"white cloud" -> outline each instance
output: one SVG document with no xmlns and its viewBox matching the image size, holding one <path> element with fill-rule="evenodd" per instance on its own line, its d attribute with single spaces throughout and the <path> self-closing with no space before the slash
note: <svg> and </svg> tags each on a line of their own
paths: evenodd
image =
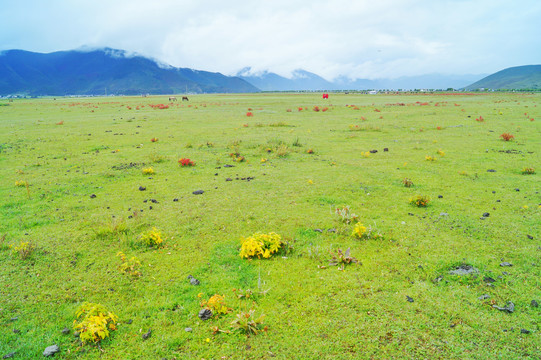
<svg viewBox="0 0 541 360">
<path fill-rule="evenodd" d="M 330 79 L 340 75 L 364 78 L 395 77 L 428 73 L 485 73 L 516 65 L 540 63 L 541 53 L 538 20 L 541 16 L 541 3 L 535 0 L 509 2 L 500 0 L 442 0 L 381 0 L 377 1 L 321 0 L 227 1 L 163 0 L 151 2 L 146 0 L 46 1 L 28 0 L 24 2 L 8 2 L 0 15 L 0 49 L 20 48 L 26 50 L 46 52 L 89 46 L 104 46 L 140 53 L 179 67 L 185 67 L 231 74 L 246 66 L 251 66 L 255 71 L 267 69 L 286 76 L 299 67 Z"/>
</svg>

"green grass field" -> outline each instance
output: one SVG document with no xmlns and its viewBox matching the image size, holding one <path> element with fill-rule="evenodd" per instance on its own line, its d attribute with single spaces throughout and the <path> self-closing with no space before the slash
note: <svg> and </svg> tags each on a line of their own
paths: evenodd
<svg viewBox="0 0 541 360">
<path fill-rule="evenodd" d="M 168 97 L 72 98 L 0 101 L 0 199 L 0 357 L 14 352 L 13 359 L 41 358 L 45 348 L 56 343 L 61 349 L 54 358 L 69 359 L 541 359 L 541 298 L 540 186 L 541 94 L 510 93 L 365 95 L 332 93 L 328 101 L 315 94 L 196 95 L 162 109 L 149 105 L 168 104 Z M 82 345 L 74 333 L 76 311 L 84 302 L 99 303 L 118 316 L 117 330 L 101 342 Z M 257 233 L 279 233 L 286 245 L 269 259 L 240 258 L 241 239 Z M 240 312 L 250 309 L 265 316 L 260 334 L 248 336 L 230 325 Z M 229 312 L 205 321 L 198 318 L 201 302 L 216 294 L 223 295 Z M 334 210 L 348 206 L 372 235 L 359 239 L 352 235 L 356 221 L 346 223 Z M 140 278 L 122 272 L 119 251 L 140 261 Z M 145 246 L 141 235 L 156 228 L 165 240 L 162 248 Z M 339 267 L 330 265 L 332 258 L 349 249 L 358 262 Z M 448 272 L 466 264 L 478 270 L 470 275 L 453 275 Z M 428 207 L 417 207 L 409 202 L 415 195 L 429 197 Z M 249 299 L 237 299 L 239 289 L 253 293 Z M 194 167 L 178 165 L 182 157 L 196 162 Z M 500 311 L 492 306 L 504 307 L 513 302 L 514 312 Z M 499 137 L 504 132 L 515 136 L 510 142 Z M 190 285 L 189 274 L 199 280 L 201 285 Z M 142 174 L 151 167 L 155 174 Z M 404 186 L 405 177 L 414 185 Z"/>
</svg>

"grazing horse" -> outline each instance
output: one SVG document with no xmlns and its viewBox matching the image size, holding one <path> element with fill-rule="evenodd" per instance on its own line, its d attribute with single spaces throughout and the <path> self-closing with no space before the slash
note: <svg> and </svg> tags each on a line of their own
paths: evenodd
<svg viewBox="0 0 541 360">
<path fill-rule="evenodd" d="M 175 97 L 169 97 L 169 101 L 171 102 L 172 101 L 177 101 L 177 98 Z"/>
<path fill-rule="evenodd" d="M 189 101 L 188 97 L 187 96 L 183 96 L 182 99 L 182 101 Z"/>
</svg>

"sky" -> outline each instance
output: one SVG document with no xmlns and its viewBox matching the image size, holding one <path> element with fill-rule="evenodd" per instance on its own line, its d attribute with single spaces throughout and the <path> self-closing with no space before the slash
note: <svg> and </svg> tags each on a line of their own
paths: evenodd
<svg viewBox="0 0 541 360">
<path fill-rule="evenodd" d="M 243 68 L 251 66 L 253 74 L 266 70 L 288 77 L 294 69 L 304 69 L 330 80 L 342 75 L 352 79 L 394 78 L 427 74 L 488 74 L 513 66 L 541 64 L 541 0 L 273 0 L 24 0 L 0 0 L 0 50 L 19 49 L 44 53 L 85 48 L 89 49 L 105 47 L 123 50 L 152 58 L 166 64 L 233 75 Z"/>
</svg>

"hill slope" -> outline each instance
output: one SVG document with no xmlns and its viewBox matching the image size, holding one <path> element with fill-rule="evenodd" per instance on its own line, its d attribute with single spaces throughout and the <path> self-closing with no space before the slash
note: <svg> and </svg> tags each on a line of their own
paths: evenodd
<svg viewBox="0 0 541 360">
<path fill-rule="evenodd" d="M 128 56 L 124 51 L 109 49 L 102 49 L 91 51 L 64 51 L 45 54 L 18 50 L 10 50 L 0 53 L 0 95 L 16 94 L 37 95 L 88 95 L 121 94 L 132 95 L 144 93 L 157 94 L 169 94 L 189 92 L 194 93 L 204 93 L 255 92 L 260 90 L 238 77 L 230 77 L 217 73 L 181 68 L 161 66 L 153 60 L 140 56 Z"/>
<path fill-rule="evenodd" d="M 466 87 L 466 89 L 471 90 L 483 88 L 488 89 L 502 89 L 506 90 L 515 89 L 541 89 L 541 65 L 528 65 L 526 66 L 521 66 L 508 68 L 495 73 L 484 78 Z"/>
</svg>

